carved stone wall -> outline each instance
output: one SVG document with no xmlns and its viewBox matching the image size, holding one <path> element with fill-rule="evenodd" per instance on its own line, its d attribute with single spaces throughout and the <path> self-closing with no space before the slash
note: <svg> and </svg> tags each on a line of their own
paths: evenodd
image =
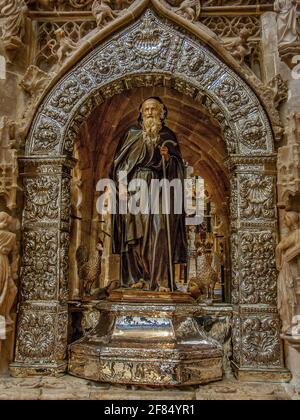
<svg viewBox="0 0 300 420">
<path fill-rule="evenodd" d="M 54 373 L 63 370 L 67 327 L 66 288 L 67 259 L 70 198 L 69 187 L 69 169 L 72 164 L 73 146 L 81 125 L 96 107 L 106 99 L 137 86 L 153 86 L 162 85 L 179 91 L 201 103 L 222 128 L 230 159 L 228 163 L 232 177 L 232 237 L 233 301 L 235 305 L 234 358 L 237 374 L 241 376 L 262 376 L 284 381 L 287 377 L 284 370 L 279 335 L 279 322 L 276 307 L 276 281 L 274 255 L 276 236 L 275 160 L 273 134 L 267 117 L 258 99 L 248 85 L 196 38 L 164 18 L 158 17 L 149 9 L 135 22 L 100 45 L 60 80 L 45 99 L 36 115 L 26 143 L 24 186 L 26 199 L 23 223 L 24 231 L 24 253 L 22 273 L 22 297 L 18 330 L 16 360 L 12 370 L 15 375 L 50 371 Z"/>
</svg>

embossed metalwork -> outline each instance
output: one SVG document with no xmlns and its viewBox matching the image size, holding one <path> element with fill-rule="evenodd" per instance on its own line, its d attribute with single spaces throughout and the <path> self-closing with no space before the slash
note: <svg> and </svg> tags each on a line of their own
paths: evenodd
<svg viewBox="0 0 300 420">
<path fill-rule="evenodd" d="M 241 217 L 250 220 L 254 218 L 261 219 L 259 218 L 274 219 L 275 215 L 275 207 L 274 178 L 270 176 L 252 175 L 254 176 L 241 176 L 240 181 L 241 209 Z"/>
<path fill-rule="evenodd" d="M 142 74 L 146 72 L 164 73 L 172 71 L 174 80 L 182 80 L 197 91 L 206 92 L 207 96 L 221 108 L 227 122 L 227 126 L 231 128 L 233 135 L 237 140 L 236 151 L 250 154 L 254 151 L 261 154 L 273 151 L 272 136 L 268 121 L 258 101 L 254 96 L 249 87 L 203 45 L 182 33 L 181 29 L 167 22 L 163 22 L 151 11 L 147 11 L 140 20 L 110 40 L 100 46 L 70 72 L 64 80 L 59 83 L 44 102 L 43 109 L 38 115 L 33 125 L 27 144 L 27 153 L 38 155 L 46 150 L 51 154 L 64 151 L 63 143 L 65 136 L 83 102 L 99 91 L 105 92 L 107 96 L 119 93 L 127 88 L 122 81 L 118 81 L 114 88 L 108 87 L 115 79 L 137 73 Z M 145 48 L 141 41 L 146 38 L 151 48 Z M 60 116 L 59 120 L 53 117 L 53 112 Z"/>
<path fill-rule="evenodd" d="M 258 317 L 252 317 L 243 321 L 242 326 L 242 357 L 244 365 L 260 366 L 262 365 L 267 366 L 281 366 L 281 360 L 280 355 L 281 349 L 279 337 L 279 330 L 280 324 L 279 320 L 271 317 L 260 318 Z"/>
<path fill-rule="evenodd" d="M 249 313 L 237 312 L 234 317 L 233 336 L 233 358 L 237 365 L 255 366 L 255 360 L 251 361 L 248 355 L 252 338 L 264 341 L 261 349 L 264 355 L 259 362 L 262 369 L 281 365 L 278 335 L 275 334 L 275 325 L 261 308 L 266 306 L 276 320 L 276 277 L 274 257 L 276 224 L 275 219 L 273 177 L 265 174 L 266 163 L 270 168 L 274 163 L 274 150 L 273 139 L 268 119 L 258 100 L 247 84 L 197 40 L 173 24 L 156 16 L 153 11 L 149 10 L 138 20 L 103 43 L 73 68 L 53 89 L 44 101 L 34 120 L 26 146 L 25 190 L 26 198 L 24 217 L 24 238 L 25 244 L 21 286 L 22 298 L 18 343 L 17 360 L 30 363 L 47 361 L 55 364 L 63 360 L 66 347 L 66 312 L 59 307 L 67 298 L 67 286 L 70 199 L 69 176 L 73 146 L 81 125 L 96 107 L 106 99 L 135 87 L 148 86 L 163 86 L 175 89 L 200 102 L 220 125 L 227 145 L 232 191 L 231 198 L 233 303 L 237 305 L 249 304 Z M 157 383 L 159 377 L 162 385 L 173 381 L 177 374 L 176 369 L 167 362 L 171 355 L 165 349 L 159 350 L 155 348 L 156 356 L 166 359 L 166 369 L 162 372 L 154 365 L 149 369 L 130 359 L 135 353 L 129 350 L 126 354 L 130 360 L 119 362 L 112 360 L 102 360 L 103 365 L 97 367 L 98 380 L 106 380 L 114 372 L 121 383 L 132 383 L 134 378 L 146 378 L 144 383 Z M 199 382 L 197 367 L 187 366 L 185 372 L 184 383 Z M 139 306 L 139 313 L 147 315 L 150 310 L 171 312 L 170 306 L 153 304 L 145 308 Z M 187 318 L 194 311 L 186 306 L 177 309 L 177 315 Z M 114 311 L 119 312 L 126 310 L 126 304 L 114 304 Z M 40 336 L 46 341 L 41 351 L 31 343 L 39 343 Z M 50 196 L 57 200 L 59 216 L 49 200 Z M 69 165 L 58 160 L 61 155 L 69 156 Z M 125 359 L 124 350 L 113 356 Z M 85 376 L 89 377 L 88 371 L 93 364 L 92 355 Z M 41 325 L 30 332 L 30 321 L 36 326 Z M 245 320 L 254 318 L 258 321 L 245 324 Z M 260 331 L 255 336 L 257 325 Z M 38 189 L 34 195 L 34 184 Z"/>
<path fill-rule="evenodd" d="M 240 234 L 239 243 L 240 241 L 240 251 L 238 256 L 240 267 L 240 303 L 248 303 L 255 304 L 259 303 L 270 304 L 276 304 L 277 290 L 277 281 L 275 261 L 275 238 L 273 232 L 269 231 L 261 232 L 254 232 L 248 231 Z"/>
<path fill-rule="evenodd" d="M 150 303 L 143 302 L 136 303 L 122 302 L 123 309 L 121 314 L 118 309 L 119 303 L 104 303 L 99 305 L 101 315 L 97 327 L 83 338 L 70 346 L 69 372 L 74 375 L 103 382 L 160 386 L 172 386 L 205 383 L 222 378 L 222 350 L 219 343 L 206 335 L 198 325 L 195 319 L 186 312 L 187 307 L 193 308 L 193 304 L 175 304 L 170 298 L 170 303 L 156 303 L 154 309 Z"/>
</svg>

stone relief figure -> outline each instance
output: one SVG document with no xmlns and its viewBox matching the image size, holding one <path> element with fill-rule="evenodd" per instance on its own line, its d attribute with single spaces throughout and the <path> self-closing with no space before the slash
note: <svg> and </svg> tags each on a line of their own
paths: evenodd
<svg viewBox="0 0 300 420">
<path fill-rule="evenodd" d="M 230 51 L 232 55 L 238 62 L 241 66 L 244 62 L 246 57 L 250 55 L 252 51 L 252 47 L 248 44 L 248 40 L 251 35 L 251 30 L 250 32 L 247 28 L 243 28 L 240 32 L 240 33 L 239 37 L 230 42 L 225 44 L 226 49 Z"/>
<path fill-rule="evenodd" d="M 179 7 L 178 7 L 176 12 L 181 15 L 187 19 L 192 21 L 193 22 L 197 20 L 199 18 L 201 10 L 201 5 L 200 0 L 184 0 Z"/>
<path fill-rule="evenodd" d="M 24 22 L 25 18 L 25 14 L 27 11 L 27 7 L 24 0 L 2 0 L 0 6 L 0 17 L 4 17 L 5 20 L 2 31 L 1 43 L 2 43 L 5 51 L 6 51 L 8 60 L 11 61 L 13 58 L 16 51 L 22 44 L 22 39 L 25 33 Z"/>
<path fill-rule="evenodd" d="M 299 0 L 276 0 L 274 4 L 274 10 L 279 13 L 277 17 L 278 37 L 278 41 L 279 45 L 295 43 L 295 42 L 299 41 L 300 30 L 298 17 L 299 18 L 297 9 L 300 3 Z"/>
<path fill-rule="evenodd" d="M 58 48 L 55 54 L 57 58 L 57 65 L 60 67 L 72 52 L 77 48 L 78 44 L 71 40 L 66 34 L 63 28 L 58 28 L 55 32 Z"/>
<path fill-rule="evenodd" d="M 181 214 L 175 214 L 174 208 L 168 218 L 163 213 L 162 195 L 160 193 L 156 212 L 135 212 L 138 214 L 118 214 L 112 215 L 112 245 L 113 253 L 121 256 L 121 286 L 136 289 L 148 289 L 152 291 L 169 292 L 174 286 L 172 279 L 172 264 L 187 264 L 187 243 L 185 221 L 185 215 L 182 208 Z M 126 171 L 129 184 L 132 180 L 137 186 L 141 179 L 148 187 L 149 192 L 152 181 L 164 179 L 171 181 L 175 179 L 180 180 L 183 186 L 185 174 L 185 167 L 176 136 L 165 124 L 167 110 L 160 98 L 148 98 L 140 107 L 139 125 L 130 129 L 125 138 L 120 144 L 114 158 L 111 174 L 112 179 L 116 185 L 121 185 L 118 194 L 126 203 L 136 193 L 132 191 L 122 191 L 123 180 L 122 175 Z"/>
<path fill-rule="evenodd" d="M 110 21 L 115 19 L 118 15 L 118 13 L 112 9 L 112 0 L 95 0 L 92 6 L 92 12 L 96 19 L 97 26 L 101 28 L 102 27 Z"/>
<path fill-rule="evenodd" d="M 278 307 L 283 325 L 282 332 L 287 334 L 292 327 L 293 318 L 296 314 L 297 308 L 297 297 L 296 293 L 297 283 L 300 276 L 300 239 L 299 214 L 295 212 L 287 212 L 285 215 L 285 224 L 289 230 L 289 234 L 281 240 L 276 250 L 276 259 L 277 269 L 279 270 L 278 285 Z"/>
<path fill-rule="evenodd" d="M 12 232 L 15 220 L 8 214 L 4 212 L 0 212 L 0 315 L 4 316 L 6 320 L 6 325 L 11 325 L 13 322 L 10 316 L 11 312 L 17 293 L 17 288 L 15 282 L 17 280 L 18 264 L 18 252 L 16 234 Z"/>
</svg>

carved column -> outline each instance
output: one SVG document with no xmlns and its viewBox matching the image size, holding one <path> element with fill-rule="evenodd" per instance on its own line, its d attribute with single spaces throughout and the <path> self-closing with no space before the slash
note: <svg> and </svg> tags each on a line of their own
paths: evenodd
<svg viewBox="0 0 300 420">
<path fill-rule="evenodd" d="M 67 302 L 68 298 L 68 268 L 70 193 L 70 172 L 73 162 L 60 158 L 27 158 L 20 163 L 24 165 L 24 188 L 25 200 L 23 218 L 23 255 L 21 275 L 21 292 L 18 316 L 18 325 L 15 360 L 11 367 L 11 373 L 15 376 L 42 375 L 48 374 L 55 375 L 65 371 L 66 363 L 68 312 Z"/>
<path fill-rule="evenodd" d="M 277 276 L 275 260 L 275 251 L 277 240 L 276 205 L 276 174 L 275 157 L 242 158 L 236 157 L 229 160 L 232 172 L 232 201 L 231 205 L 232 225 L 231 245 L 232 251 L 232 263 L 233 285 L 232 302 L 234 306 L 233 347 L 233 368 L 237 377 L 241 380 L 286 381 L 290 379 L 290 374 L 284 367 L 282 347 L 280 336 L 280 322 L 277 310 Z"/>
</svg>

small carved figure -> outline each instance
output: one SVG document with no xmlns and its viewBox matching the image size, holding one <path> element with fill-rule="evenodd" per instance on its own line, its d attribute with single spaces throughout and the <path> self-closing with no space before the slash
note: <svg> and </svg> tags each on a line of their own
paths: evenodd
<svg viewBox="0 0 300 420">
<path fill-rule="evenodd" d="M 239 64 L 243 64 L 246 57 L 250 55 L 252 51 L 252 47 L 249 46 L 248 41 L 249 37 L 251 36 L 251 32 L 247 28 L 243 28 L 240 33 L 239 37 L 230 42 L 225 44 L 225 46 L 231 53 L 233 57 L 237 60 Z"/>
<path fill-rule="evenodd" d="M 4 212 L 0 212 L 0 314 L 6 318 L 6 325 L 11 325 L 13 322 L 10 316 L 11 312 L 17 293 L 17 288 L 14 282 L 17 280 L 18 264 L 18 252 L 16 234 L 12 232 L 14 220 L 10 215 Z"/>
<path fill-rule="evenodd" d="M 274 4 L 274 10 L 278 13 L 277 18 L 278 40 L 279 45 L 295 43 L 299 40 L 300 32 L 299 24 L 298 19 L 298 5 L 300 4 L 299 0 L 276 0 Z"/>
<path fill-rule="evenodd" d="M 276 249 L 276 259 L 277 269 L 279 270 L 278 285 L 278 308 L 283 324 L 282 333 L 289 333 L 293 323 L 293 319 L 297 313 L 297 296 L 296 294 L 297 282 L 300 276 L 300 237 L 299 214 L 295 212 L 287 212 L 285 215 L 285 223 L 290 232 L 286 237 L 282 239 Z"/>
<path fill-rule="evenodd" d="M 95 0 L 92 6 L 92 12 L 96 19 L 97 26 L 101 28 L 102 27 L 110 21 L 115 19 L 118 16 L 118 12 L 114 11 L 112 7 L 112 1 L 110 0 Z"/>
<path fill-rule="evenodd" d="M 124 6 L 127 6 L 131 4 L 132 2 L 132 0 L 115 0 L 116 7 L 119 11 L 120 10 L 124 9 Z"/>
<path fill-rule="evenodd" d="M 219 277 L 216 271 L 212 268 L 211 261 L 211 257 L 209 253 L 205 252 L 205 246 L 201 246 L 197 251 L 197 274 L 195 278 L 191 278 L 189 282 L 189 287 L 188 289 L 192 296 L 197 299 L 199 297 L 204 295 L 208 299 L 213 299 L 214 295 L 215 284 L 219 281 Z"/>
<path fill-rule="evenodd" d="M 201 9 L 201 5 L 200 0 L 185 0 L 181 3 L 180 7 L 178 7 L 176 12 L 181 15 L 187 19 L 192 21 L 193 22 L 197 20 L 200 15 Z"/>
<path fill-rule="evenodd" d="M 288 99 L 288 94 L 289 90 L 288 87 L 288 83 L 281 78 L 283 77 L 279 74 L 278 73 L 268 84 L 273 94 L 273 98 L 272 98 L 275 103 L 275 107 L 277 108 L 284 102 Z"/>
<path fill-rule="evenodd" d="M 78 248 L 76 252 L 76 256 L 78 271 L 78 275 L 84 290 L 85 295 L 90 296 L 92 291 L 93 286 L 98 282 L 96 281 L 100 278 L 101 270 L 101 263 L 103 251 L 103 241 L 99 240 L 96 247 L 96 251 L 88 258 L 88 252 L 86 247 L 82 245 Z"/>
<path fill-rule="evenodd" d="M 55 31 L 56 38 L 58 46 L 59 46 L 57 52 L 56 50 L 56 54 L 58 61 L 58 66 L 62 65 L 65 60 L 72 52 L 72 51 L 76 49 L 78 45 L 68 37 L 63 29 L 64 28 L 59 28 L 59 29 Z"/>
</svg>

